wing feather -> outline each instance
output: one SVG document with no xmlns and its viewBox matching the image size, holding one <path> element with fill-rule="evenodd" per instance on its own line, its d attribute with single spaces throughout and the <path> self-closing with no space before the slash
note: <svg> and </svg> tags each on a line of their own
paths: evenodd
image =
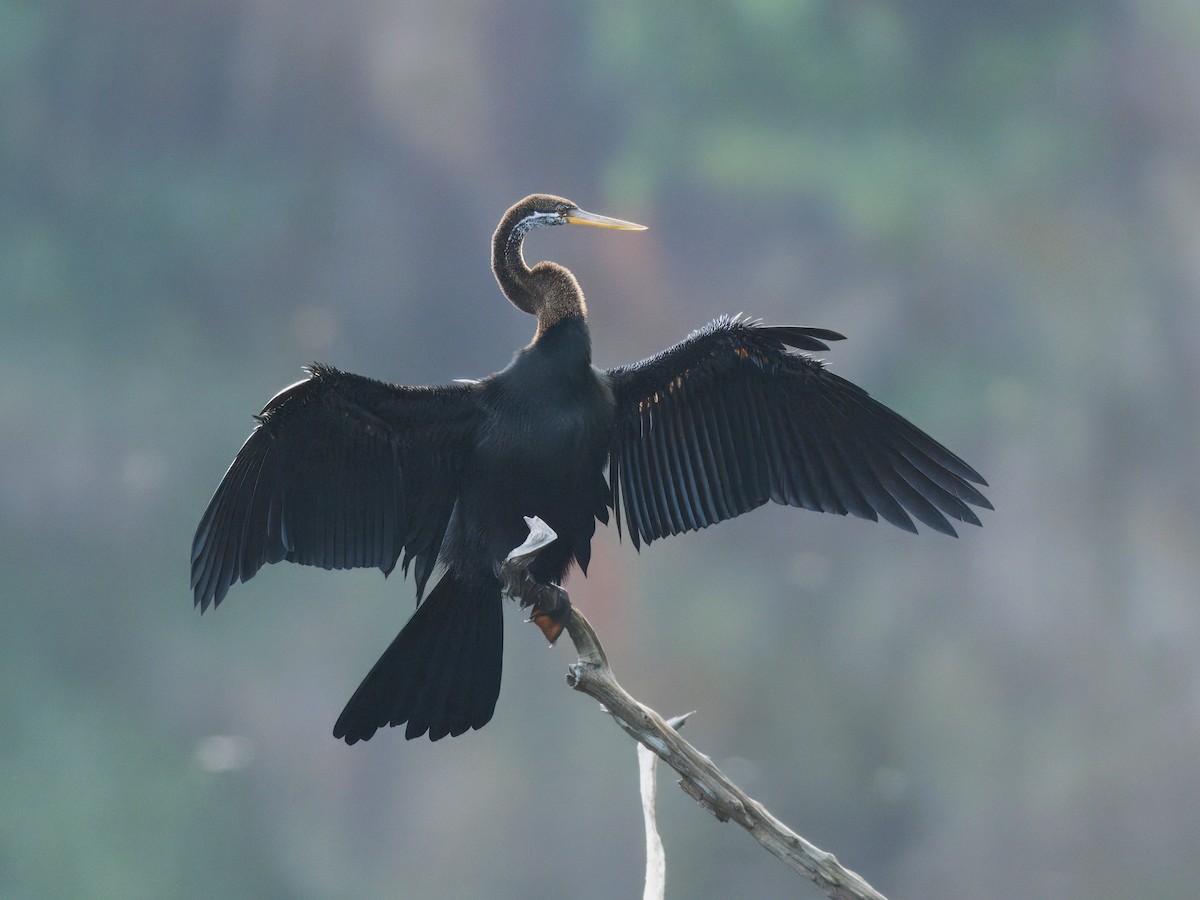
<svg viewBox="0 0 1200 900">
<path fill-rule="evenodd" d="M 956 534 L 949 520 L 981 524 L 971 507 L 992 508 L 977 486 L 987 484 L 975 470 L 924 432 L 800 350 L 822 350 L 842 335 L 824 329 L 768 326 L 740 317 L 723 317 L 649 360 L 607 371 L 616 399 L 616 419 L 609 459 L 613 510 L 636 546 L 672 534 L 703 528 L 770 502 L 888 522 L 915 533 L 916 521 L 944 534 Z"/>
<path fill-rule="evenodd" d="M 308 378 L 278 393 L 257 417 L 258 422 L 216 490 L 198 526 L 192 546 L 192 585 L 197 606 L 219 605 L 233 584 L 251 578 L 263 565 L 283 560 L 334 569 L 375 566 L 389 573 L 403 552 L 406 564 L 415 559 L 419 595 L 434 566 L 455 500 L 460 469 L 482 414 L 476 399 L 476 385 L 460 384 L 425 389 L 396 386 L 314 365 Z"/>
</svg>

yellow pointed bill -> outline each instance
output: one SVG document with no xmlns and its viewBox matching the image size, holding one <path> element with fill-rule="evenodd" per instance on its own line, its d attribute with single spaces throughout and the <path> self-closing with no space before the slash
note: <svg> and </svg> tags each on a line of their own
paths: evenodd
<svg viewBox="0 0 1200 900">
<path fill-rule="evenodd" d="M 569 224 L 586 225 L 605 228 L 623 230 L 646 230 L 646 226 L 618 219 L 587 212 L 576 208 L 565 214 L 564 218 Z"/>
</svg>

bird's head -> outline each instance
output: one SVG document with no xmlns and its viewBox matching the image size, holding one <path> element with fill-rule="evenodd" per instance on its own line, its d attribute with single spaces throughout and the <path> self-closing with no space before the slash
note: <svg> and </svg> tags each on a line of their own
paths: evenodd
<svg viewBox="0 0 1200 900">
<path fill-rule="evenodd" d="M 538 227 L 572 224 L 631 231 L 645 230 L 645 226 L 585 211 L 569 200 L 554 195 L 536 194 L 527 197 L 509 209 L 502 218 L 493 237 L 493 270 L 505 296 L 521 310 L 538 315 L 540 329 L 574 309 L 585 313 L 582 294 L 570 271 L 553 263 L 540 263 L 531 271 L 523 259 L 522 244 L 527 232 Z"/>
<path fill-rule="evenodd" d="M 621 230 L 645 230 L 645 226 L 585 211 L 565 198 L 544 194 L 535 194 L 527 197 L 512 207 L 501 221 L 498 232 L 506 233 L 510 239 L 521 239 L 531 228 L 569 224 L 584 225 Z"/>
</svg>

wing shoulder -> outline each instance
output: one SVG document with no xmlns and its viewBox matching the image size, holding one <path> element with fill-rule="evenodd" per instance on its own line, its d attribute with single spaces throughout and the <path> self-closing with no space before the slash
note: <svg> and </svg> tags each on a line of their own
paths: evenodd
<svg viewBox="0 0 1200 900">
<path fill-rule="evenodd" d="M 841 334 L 825 329 L 797 326 L 766 326 L 755 320 L 740 315 L 719 317 L 691 334 L 679 343 L 647 359 L 625 366 L 609 369 L 608 373 L 618 400 L 641 399 L 688 378 L 713 379 L 739 370 L 746 366 L 763 366 L 786 357 L 801 365 L 820 367 L 820 363 L 808 356 L 788 353 L 787 349 L 822 351 L 830 350 L 825 341 L 845 339 Z"/>
</svg>

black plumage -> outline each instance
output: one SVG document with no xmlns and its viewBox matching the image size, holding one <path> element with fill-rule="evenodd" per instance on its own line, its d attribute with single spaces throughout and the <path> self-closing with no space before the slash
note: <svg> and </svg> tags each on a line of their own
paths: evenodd
<svg viewBox="0 0 1200 900">
<path fill-rule="evenodd" d="M 406 737 L 456 735 L 489 721 L 499 692 L 502 648 L 501 591 L 494 565 L 525 538 L 524 515 L 539 515 L 560 535 L 529 571 L 542 584 L 560 584 L 573 562 L 586 572 L 596 521 L 607 522 L 609 509 L 636 546 L 722 521 L 770 502 L 888 522 L 915 533 L 914 520 L 953 536 L 949 519 L 980 524 L 970 506 L 991 508 L 974 484 L 986 484 L 972 468 L 923 432 L 801 351 L 821 351 L 843 336 L 825 329 L 768 326 L 740 317 L 721 317 L 648 361 L 606 370 L 593 367 L 583 296 L 571 272 L 551 262 L 528 268 L 520 251 L 525 233 L 541 225 L 585 224 L 630 230 L 641 227 L 584 212 L 561 198 L 535 194 L 508 210 L 493 238 L 493 270 L 506 298 L 539 319 L 535 338 L 505 370 L 480 381 L 435 387 L 394 386 L 320 365 L 271 400 L 207 506 L 193 541 L 191 582 L 198 607 L 218 606 L 234 583 L 251 578 L 262 565 L 283 560 L 332 569 L 412 567 L 420 606 L 350 699 L 333 732 L 350 743 L 369 738 L 379 727 L 407 723 Z M 420 599 L 438 562 L 447 570 L 423 603 Z"/>
</svg>

